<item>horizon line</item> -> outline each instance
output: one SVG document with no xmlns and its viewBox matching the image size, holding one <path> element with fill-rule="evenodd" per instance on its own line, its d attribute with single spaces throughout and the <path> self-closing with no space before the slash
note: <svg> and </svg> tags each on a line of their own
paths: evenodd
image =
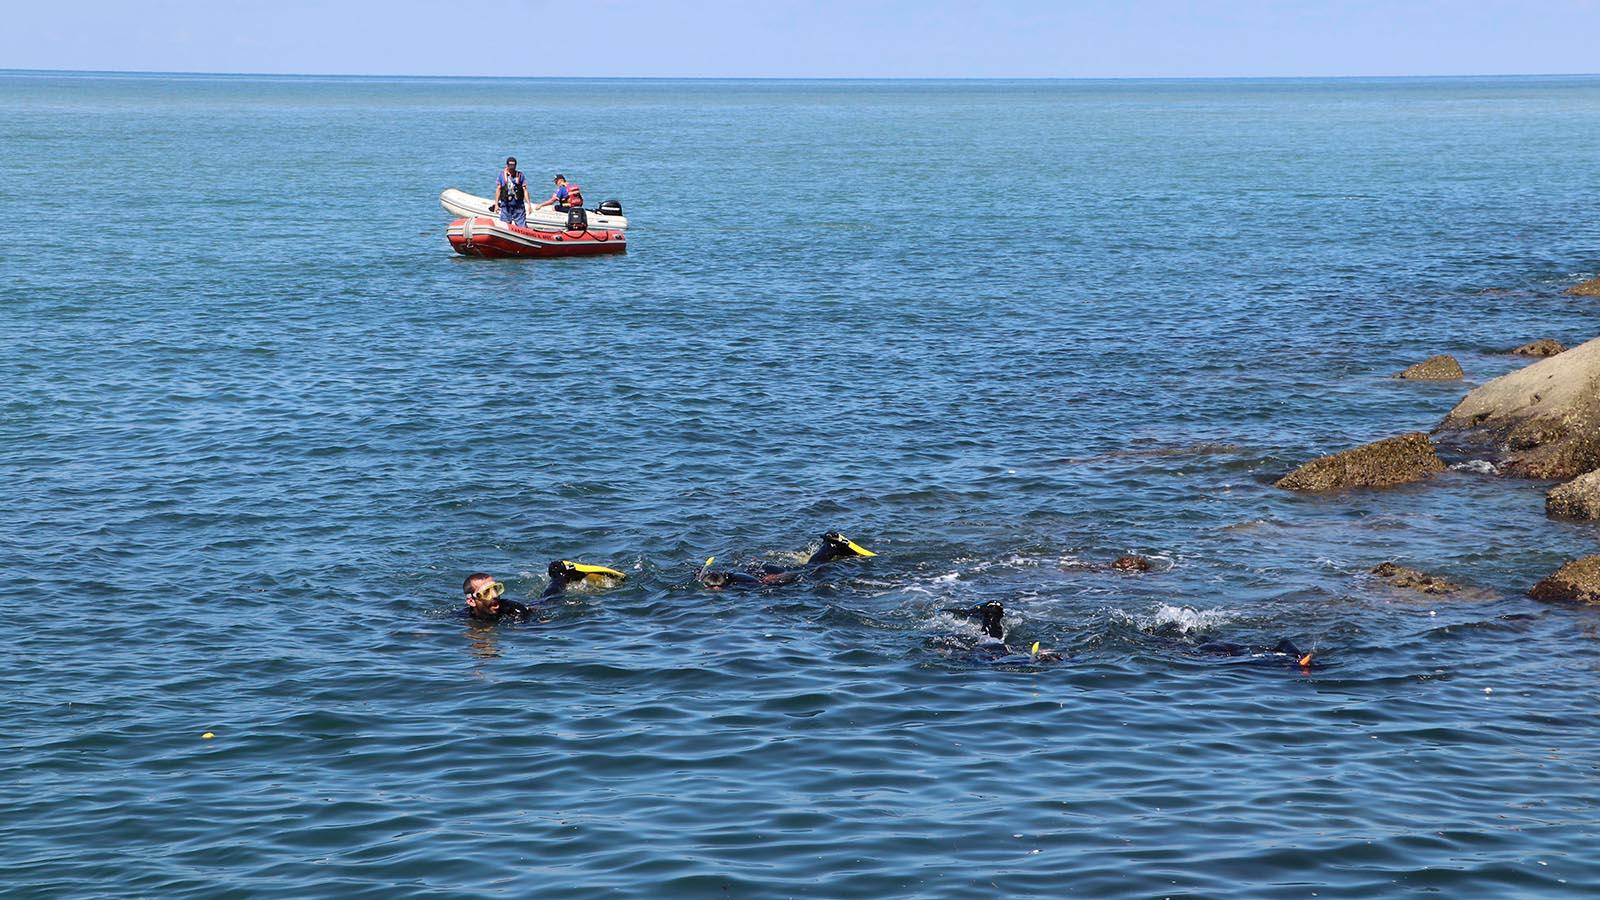
<svg viewBox="0 0 1600 900">
<path fill-rule="evenodd" d="M 767 75 L 605 75 L 597 76 L 350 73 L 185 71 L 181 70 L 14 68 L 0 67 L 0 75 L 172 76 L 242 78 L 491 80 L 608 81 L 1014 81 L 1227 81 L 1382 80 L 1511 79 L 1600 78 L 1600 72 L 1405 74 L 1209 75 Z"/>
</svg>

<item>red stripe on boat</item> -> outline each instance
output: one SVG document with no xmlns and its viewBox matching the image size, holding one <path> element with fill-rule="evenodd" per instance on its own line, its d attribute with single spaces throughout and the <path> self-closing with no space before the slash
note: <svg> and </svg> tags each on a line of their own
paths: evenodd
<svg viewBox="0 0 1600 900">
<path fill-rule="evenodd" d="M 447 237 L 453 249 L 459 254 L 492 258 L 517 257 L 554 257 L 626 252 L 626 237 L 622 230 L 545 231 L 517 226 L 486 217 L 456 219 L 447 227 Z"/>
</svg>

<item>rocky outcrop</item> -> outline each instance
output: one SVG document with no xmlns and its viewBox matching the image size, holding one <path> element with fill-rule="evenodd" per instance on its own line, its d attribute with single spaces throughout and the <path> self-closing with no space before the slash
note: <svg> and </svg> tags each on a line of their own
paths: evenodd
<svg viewBox="0 0 1600 900">
<path fill-rule="evenodd" d="M 1597 277 L 1568 288 L 1565 293 L 1576 296 L 1600 297 L 1600 277 Z"/>
<path fill-rule="evenodd" d="M 1517 355 L 1536 357 L 1550 357 L 1563 352 L 1567 349 L 1560 343 L 1552 339 L 1539 339 L 1513 349 L 1511 353 Z"/>
<path fill-rule="evenodd" d="M 1384 562 L 1373 568 L 1370 572 L 1388 581 L 1393 587 L 1436 595 L 1452 593 L 1459 590 L 1458 586 L 1445 579 L 1390 562 Z"/>
<path fill-rule="evenodd" d="M 1538 583 L 1529 594 L 1536 599 L 1549 602 L 1576 602 L 1600 604 L 1600 555 L 1591 555 L 1564 564 L 1555 573 Z"/>
<path fill-rule="evenodd" d="M 1356 487 L 1387 487 L 1421 480 L 1445 469 L 1428 437 L 1420 433 L 1411 433 L 1386 439 L 1313 460 L 1299 467 L 1276 482 L 1274 486 L 1288 490 L 1314 492 Z"/>
<path fill-rule="evenodd" d="M 1487 383 L 1470 392 L 1433 431 L 1442 441 L 1484 449 L 1498 457 L 1500 472 L 1515 476 L 1565 481 L 1600 467 L 1600 337 Z"/>
<path fill-rule="evenodd" d="M 1396 378 L 1414 380 L 1459 380 L 1464 378 L 1464 373 L 1457 360 L 1449 355 L 1436 355 L 1409 367 L 1394 376 Z"/>
<path fill-rule="evenodd" d="M 1119 557 L 1110 564 L 1110 568 L 1115 571 L 1128 572 L 1145 572 L 1150 571 L 1152 565 L 1149 559 L 1135 554 L 1130 554 Z"/>
<path fill-rule="evenodd" d="M 1546 496 L 1546 512 L 1549 517 L 1593 520 L 1600 520 L 1600 470 L 1596 470 L 1551 489 Z"/>
</svg>

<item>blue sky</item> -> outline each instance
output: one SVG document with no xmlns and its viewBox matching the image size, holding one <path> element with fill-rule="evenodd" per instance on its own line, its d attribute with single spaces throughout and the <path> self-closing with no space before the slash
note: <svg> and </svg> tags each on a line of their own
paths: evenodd
<svg viewBox="0 0 1600 900">
<path fill-rule="evenodd" d="M 1600 70 L 1594 42 L 1600 33 L 1600 0 L 1338 0 L 1271 2 L 1264 0 L 1058 0 L 972 0 L 810 0 L 653 0 L 501 0 L 484 4 L 388 0 L 278 0 L 271 2 L 78 0 L 70 2 L 7 4 L 0 29 L 0 68 L 411 75 L 1135 77 L 1140 76 L 1304 76 L 1593 73 Z"/>
</svg>

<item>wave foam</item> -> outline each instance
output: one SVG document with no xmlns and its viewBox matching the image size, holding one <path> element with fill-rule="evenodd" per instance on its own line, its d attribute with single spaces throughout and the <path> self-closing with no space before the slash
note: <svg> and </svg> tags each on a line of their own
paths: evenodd
<svg viewBox="0 0 1600 900">
<path fill-rule="evenodd" d="M 1163 604 L 1150 615 L 1122 614 L 1140 630 L 1149 633 L 1175 630 L 1182 634 L 1207 631 L 1239 617 L 1235 612 L 1218 608 L 1208 609 L 1197 609 L 1192 607 Z"/>
</svg>

